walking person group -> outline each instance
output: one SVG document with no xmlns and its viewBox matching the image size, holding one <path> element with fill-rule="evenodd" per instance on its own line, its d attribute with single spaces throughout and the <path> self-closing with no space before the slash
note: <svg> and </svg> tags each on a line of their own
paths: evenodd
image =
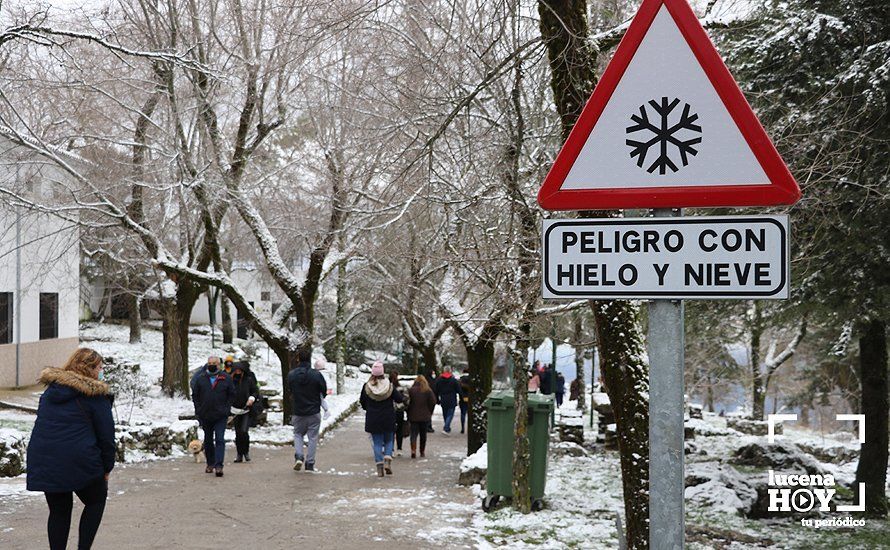
<svg viewBox="0 0 890 550">
<path fill-rule="evenodd" d="M 111 408 L 113 397 L 102 378 L 103 358 L 94 350 L 81 348 L 74 352 L 62 368 L 47 368 L 42 373 L 39 381 L 47 386 L 40 399 L 37 416 L 27 450 L 27 489 L 44 492 L 49 511 L 47 530 L 51 550 L 66 549 L 75 494 L 84 505 L 78 528 L 78 548 L 87 549 L 92 546 L 104 513 L 110 474 L 115 465 L 116 447 L 114 421 Z M 461 404 L 461 433 L 464 429 L 466 389 L 447 367 L 437 381 L 438 397 L 424 376 L 416 376 L 410 388 L 402 387 L 396 372 L 387 377 L 382 362 L 375 362 L 371 369 L 371 376 L 363 386 L 359 401 L 365 412 L 365 429 L 371 441 L 377 477 L 391 476 L 394 446 L 401 450 L 404 437 L 410 437 L 411 459 L 426 457 L 428 428 L 437 403 L 443 405 L 444 433 L 450 433 L 455 409 Z M 261 403 L 258 382 L 247 362 L 211 356 L 190 380 L 195 415 L 204 434 L 205 472 L 223 477 L 226 425 L 231 415 L 235 429 L 236 463 L 251 461 L 249 428 L 253 426 Z M 294 470 L 315 471 L 317 449 L 323 409 L 325 419 L 329 414 L 326 400 L 327 384 L 322 373 L 326 362 L 320 359 L 312 369 L 310 351 L 305 349 L 298 352 L 296 364 L 285 381 L 292 400 L 295 457 Z"/>
<path fill-rule="evenodd" d="M 403 440 L 406 434 L 410 437 L 411 459 L 426 457 L 429 428 L 436 405 L 441 405 L 443 413 L 443 433 L 450 434 L 455 411 L 460 405 L 461 413 L 461 433 L 465 433 L 466 412 L 468 401 L 469 378 L 456 379 L 450 367 L 445 367 L 432 388 L 424 375 L 418 375 L 408 389 L 402 387 L 397 372 L 391 372 L 387 378 L 383 363 L 378 361 L 373 364 L 370 377 L 363 386 L 360 396 L 360 405 L 365 411 L 365 431 L 369 434 L 377 476 L 382 477 L 393 475 L 393 457 L 394 445 L 398 457 L 401 453 Z"/>
</svg>

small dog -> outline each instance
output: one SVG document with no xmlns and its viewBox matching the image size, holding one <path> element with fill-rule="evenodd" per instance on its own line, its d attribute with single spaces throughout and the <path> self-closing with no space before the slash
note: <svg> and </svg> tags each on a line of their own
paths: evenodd
<svg viewBox="0 0 890 550">
<path fill-rule="evenodd" d="M 200 440 L 192 440 L 188 445 L 188 450 L 194 457 L 196 463 L 201 463 L 204 459 L 203 442 Z"/>
</svg>

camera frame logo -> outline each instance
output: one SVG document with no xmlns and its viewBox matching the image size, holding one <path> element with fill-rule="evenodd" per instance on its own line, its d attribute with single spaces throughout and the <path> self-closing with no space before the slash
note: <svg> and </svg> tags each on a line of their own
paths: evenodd
<svg viewBox="0 0 890 550">
<path fill-rule="evenodd" d="M 865 512 L 865 483 L 858 482 L 856 504 L 835 504 L 832 508 L 832 501 L 837 493 L 835 480 L 833 474 L 811 474 L 807 472 L 786 474 L 769 470 L 768 492 L 769 498 L 769 511 L 802 514 L 813 512 Z M 866 520 L 850 516 L 825 518 L 801 518 L 801 525 L 818 529 L 828 527 L 863 527 Z M 769 414 L 767 418 L 768 428 L 768 443 L 773 444 L 776 438 L 775 429 L 776 423 L 794 421 L 798 419 L 797 414 Z M 835 418 L 839 421 L 854 421 L 858 423 L 858 440 L 860 444 L 865 443 L 865 414 L 838 414 Z"/>
</svg>

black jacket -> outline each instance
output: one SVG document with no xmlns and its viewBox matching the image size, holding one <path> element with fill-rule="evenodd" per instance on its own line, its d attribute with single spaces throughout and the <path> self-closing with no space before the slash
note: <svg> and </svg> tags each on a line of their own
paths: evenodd
<svg viewBox="0 0 890 550">
<path fill-rule="evenodd" d="M 546 369 L 540 373 L 540 390 L 542 394 L 553 394 L 553 386 L 552 382 L 553 380 L 553 373 L 551 369 Z"/>
<path fill-rule="evenodd" d="M 209 423 L 215 422 L 229 416 L 235 395 L 235 389 L 229 376 L 221 370 L 217 371 L 215 383 L 211 384 L 211 377 L 209 373 L 205 373 L 196 379 L 192 396 L 196 415 L 199 421 Z"/>
<path fill-rule="evenodd" d="M 461 390 L 460 397 L 460 401 L 461 407 L 465 407 L 469 404 L 470 384 L 470 380 L 469 375 L 464 374 L 459 379 Z"/>
<path fill-rule="evenodd" d="M 115 430 L 107 384 L 73 372 L 55 368 L 47 368 L 41 373 L 40 382 L 48 385 L 40 399 L 37 416 L 27 449 L 27 489 L 32 491 L 65 492 L 80 490 L 101 478 L 113 469 L 115 461 Z"/>
<path fill-rule="evenodd" d="M 233 374 L 232 380 L 235 390 L 233 406 L 242 409 L 246 408 L 247 401 L 251 396 L 254 397 L 256 403 L 260 402 L 259 386 L 255 374 L 247 367 L 242 365 L 237 368 L 243 369 L 243 374 L 240 378 Z"/>
<path fill-rule="evenodd" d="M 461 392 L 461 388 L 460 384 L 453 375 L 447 377 L 443 374 L 437 378 L 432 389 L 436 395 L 441 406 L 445 409 L 452 409 L 457 406 L 458 396 Z"/>
<path fill-rule="evenodd" d="M 381 400 L 377 400 L 371 397 L 366 390 L 367 383 L 362 389 L 360 400 L 361 407 L 366 411 L 365 426 L 366 433 L 390 433 L 395 432 L 396 426 L 396 415 L 394 403 L 401 403 L 403 400 L 401 393 L 397 391 L 392 391 L 389 396 Z"/>
<path fill-rule="evenodd" d="M 327 395 L 327 387 L 326 382 L 322 374 L 311 367 L 310 362 L 299 363 L 297 367 L 290 371 L 287 378 L 287 383 L 291 396 L 293 407 L 293 414 L 297 416 L 308 416 L 319 414 L 323 397 Z"/>
</svg>

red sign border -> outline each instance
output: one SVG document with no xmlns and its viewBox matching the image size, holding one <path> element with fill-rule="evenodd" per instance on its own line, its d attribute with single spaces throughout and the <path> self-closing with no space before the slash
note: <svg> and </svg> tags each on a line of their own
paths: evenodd
<svg viewBox="0 0 890 550">
<path fill-rule="evenodd" d="M 644 0 L 590 98 L 548 173 L 538 194 L 538 205 L 547 210 L 588 210 L 634 208 L 689 207 L 731 207 L 787 205 L 795 203 L 801 195 L 798 185 L 756 116 L 695 14 L 685 0 Z M 662 5 L 666 7 L 723 103 L 769 179 L 769 184 L 718 186 L 622 188 L 598 189 L 560 189 L 564 181 Z"/>
</svg>

